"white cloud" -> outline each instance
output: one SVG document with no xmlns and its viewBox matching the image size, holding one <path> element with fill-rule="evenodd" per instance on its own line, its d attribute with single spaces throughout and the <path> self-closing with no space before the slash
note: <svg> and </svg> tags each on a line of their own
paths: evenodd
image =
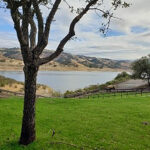
<svg viewBox="0 0 150 150">
<path fill-rule="evenodd" d="M 126 0 L 132 4 L 129 8 L 123 9 L 121 8 L 115 12 L 115 16 L 121 19 L 113 19 L 110 28 L 114 31 L 118 31 L 124 33 L 119 36 L 109 36 L 104 38 L 98 31 L 98 29 L 102 20 L 100 18 L 96 17 L 94 13 L 90 12 L 82 19 L 76 27 L 76 35 L 78 39 L 74 41 L 70 41 L 65 47 L 64 51 L 76 54 L 81 54 L 91 56 L 101 57 L 105 57 L 113 59 L 135 59 L 145 55 L 149 54 L 150 44 L 150 19 L 148 19 L 148 15 L 150 17 L 149 0 Z M 56 15 L 55 19 L 56 19 L 51 28 L 51 32 L 49 40 L 48 49 L 55 49 L 61 39 L 65 36 L 68 31 L 68 26 L 75 15 L 71 13 L 68 9 L 67 5 L 62 3 L 60 9 Z M 4 42 L 1 42 L 1 47 L 11 47 L 19 45 L 16 39 L 16 34 L 0 32 L 0 40 Z M 135 33 L 131 32 L 133 27 L 138 27 L 147 28 L 147 30 L 142 33 Z M 75 0 L 69 3 L 77 8 L 78 6 L 83 7 L 83 1 Z M 6 20 L 10 23 L 12 23 L 10 17 L 7 13 L 7 18 L 6 15 L 0 17 Z M 49 11 L 46 8 L 42 7 L 43 14 L 45 18 Z M 108 4 L 105 8 L 106 9 L 108 8 Z M 108 3 L 112 2 L 110 0 L 106 0 L 110 2 Z"/>
<path fill-rule="evenodd" d="M 5 32 L 0 32 L 0 47 L 7 48 L 15 47 L 19 47 L 19 42 L 18 41 L 15 33 Z"/>
</svg>

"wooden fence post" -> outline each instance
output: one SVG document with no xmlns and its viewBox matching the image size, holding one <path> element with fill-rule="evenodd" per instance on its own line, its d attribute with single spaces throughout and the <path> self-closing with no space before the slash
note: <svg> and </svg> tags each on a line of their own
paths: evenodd
<svg viewBox="0 0 150 150">
<path fill-rule="evenodd" d="M 143 90 L 141 88 L 141 97 L 142 95 Z"/>
</svg>

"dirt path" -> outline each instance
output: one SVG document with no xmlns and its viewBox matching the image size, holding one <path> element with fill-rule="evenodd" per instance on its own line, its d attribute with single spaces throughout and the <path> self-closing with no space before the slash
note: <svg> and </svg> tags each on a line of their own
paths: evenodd
<svg viewBox="0 0 150 150">
<path fill-rule="evenodd" d="M 121 83 L 116 85 L 116 89 L 131 89 L 146 85 L 147 85 L 147 81 L 138 79 L 134 80 L 132 79 L 125 82 L 123 82 Z"/>
</svg>

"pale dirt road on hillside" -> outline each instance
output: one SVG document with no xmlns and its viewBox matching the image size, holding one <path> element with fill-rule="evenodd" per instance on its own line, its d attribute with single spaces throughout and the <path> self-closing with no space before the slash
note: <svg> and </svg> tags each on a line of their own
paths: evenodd
<svg viewBox="0 0 150 150">
<path fill-rule="evenodd" d="M 131 79 L 132 80 L 129 80 L 125 82 L 123 82 L 119 84 L 117 84 L 115 88 L 118 89 L 130 89 L 137 88 L 141 86 L 147 85 L 147 81 L 138 79 L 135 80 Z"/>
</svg>

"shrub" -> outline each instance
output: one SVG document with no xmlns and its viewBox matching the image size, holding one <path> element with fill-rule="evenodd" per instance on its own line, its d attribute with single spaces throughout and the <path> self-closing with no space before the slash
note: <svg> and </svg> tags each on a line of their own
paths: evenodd
<svg viewBox="0 0 150 150">
<path fill-rule="evenodd" d="M 6 60 L 4 59 L 0 59 L 0 62 L 6 62 Z"/>
<path fill-rule="evenodd" d="M 131 78 L 131 75 L 127 74 L 129 73 L 123 72 L 121 73 L 120 73 L 115 77 L 115 81 L 116 80 L 123 78 Z"/>
<path fill-rule="evenodd" d="M 17 88 L 17 85 L 15 85 L 14 88 Z"/>
<path fill-rule="evenodd" d="M 64 95 L 60 92 L 58 92 L 54 91 L 52 94 L 53 97 L 62 97 Z"/>
<path fill-rule="evenodd" d="M 4 83 L 0 83 L 0 87 L 4 87 L 6 85 Z"/>
<path fill-rule="evenodd" d="M 13 79 L 7 78 L 0 75 L 0 86 L 4 86 L 9 84 L 11 87 L 11 84 L 16 83 L 21 84 L 23 82 L 19 82 Z"/>
</svg>

